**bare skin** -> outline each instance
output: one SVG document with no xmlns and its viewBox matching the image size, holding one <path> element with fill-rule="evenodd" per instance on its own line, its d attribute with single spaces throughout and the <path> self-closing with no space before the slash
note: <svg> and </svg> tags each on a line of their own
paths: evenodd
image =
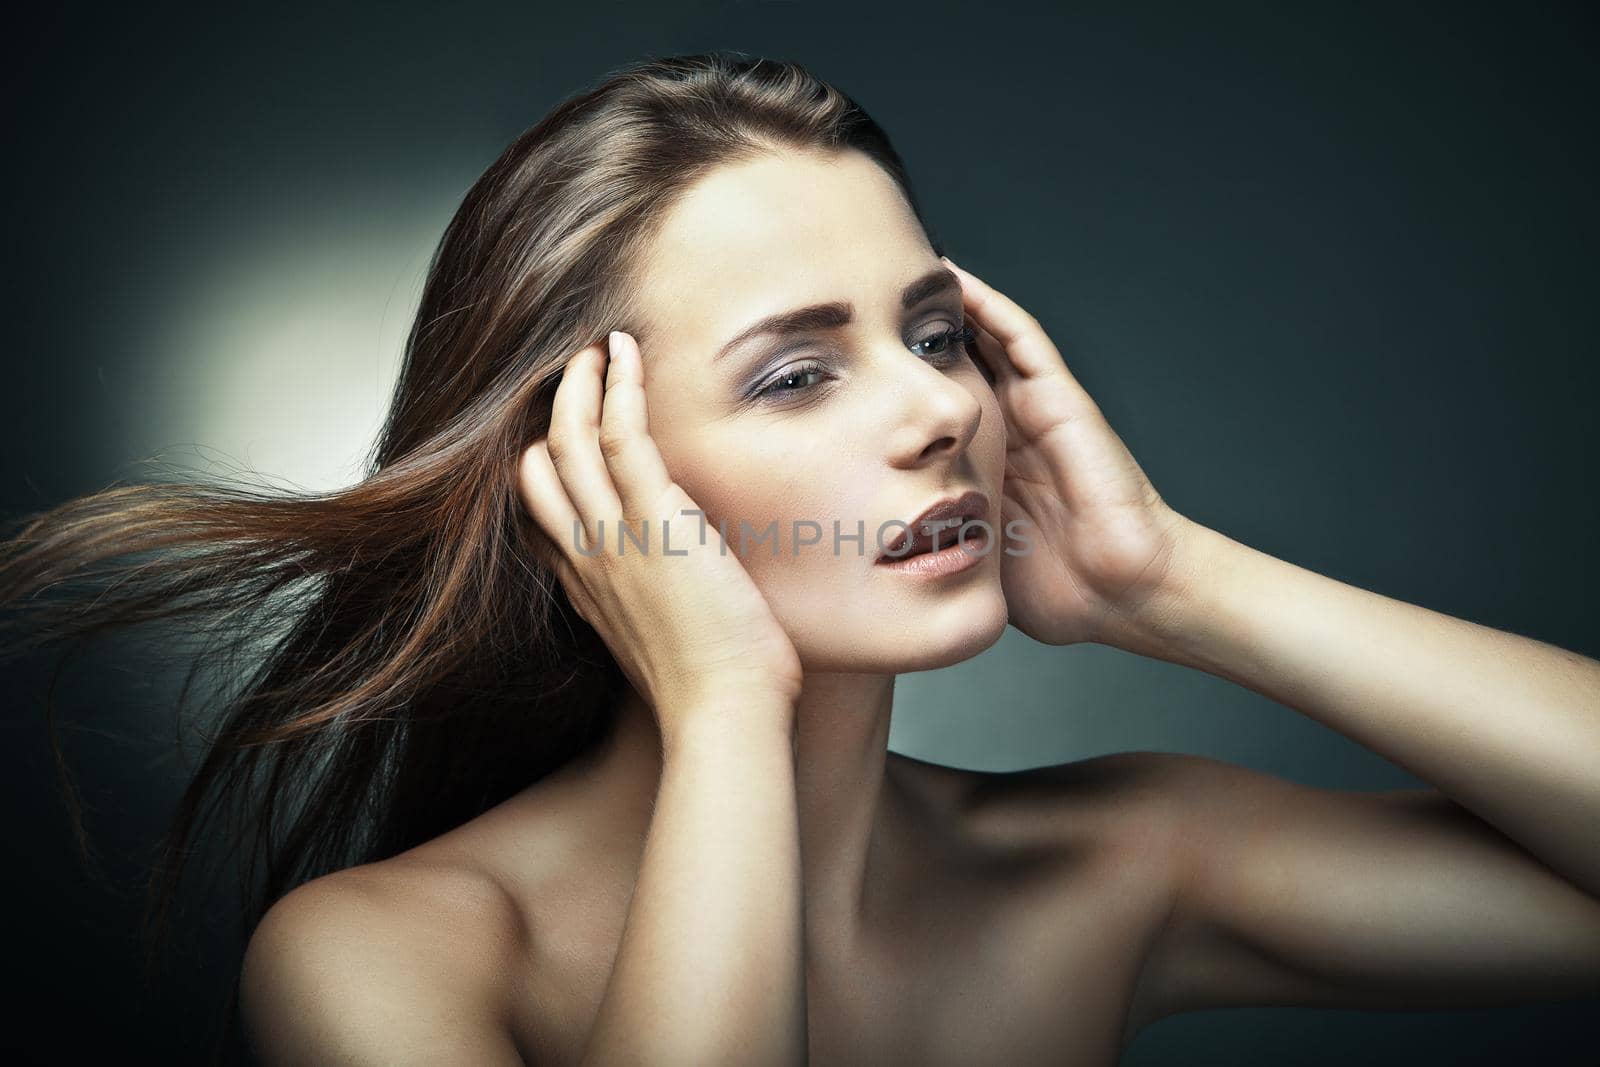
<svg viewBox="0 0 1600 1067">
<path fill-rule="evenodd" d="M 738 559 L 702 545 L 683 559 L 562 550 L 549 561 L 634 685 L 614 744 L 457 829 L 393 860 L 321 878 L 280 900 L 251 939 L 242 988 L 249 1027 L 267 1063 L 1110 1063 L 1142 1025 L 1177 1011 L 1271 1003 L 1396 1009 L 1600 995 L 1600 705 L 1600 662 L 1316 576 L 1179 516 L 1158 496 L 1032 315 L 948 261 L 946 278 L 880 173 L 863 160 L 786 158 L 717 171 L 679 204 L 644 277 L 651 360 L 627 334 L 574 355 L 556 397 L 551 434 L 523 457 L 528 506 L 555 544 L 604 518 L 672 515 L 685 502 L 761 525 L 771 516 L 902 517 L 954 489 L 978 488 L 995 500 L 1001 521 L 1027 520 L 1039 551 L 990 557 L 961 574 L 917 582 L 852 557 Z M 989 647 L 1008 623 L 1043 643 L 1098 642 L 1227 677 L 1347 735 L 1437 787 L 1369 794 L 1320 790 L 1200 757 L 1136 752 L 1000 775 L 940 768 L 886 752 L 894 675 L 960 661 Z M 735 401 L 759 350 L 710 359 L 745 320 L 841 289 L 857 316 L 823 331 L 850 343 L 820 365 L 826 381 L 769 408 Z M 955 296 L 988 371 L 918 351 Z"/>
<path fill-rule="evenodd" d="M 1506 841 L 1421 790 L 1369 795 L 1369 811 L 1345 803 L 1351 795 L 1312 790 L 1200 757 L 1142 751 L 1008 774 L 963 771 L 886 753 L 865 909 L 855 930 L 808 930 L 807 1062 L 822 1064 L 1111 1064 L 1146 1025 L 1177 1010 L 1255 1004 L 1418 1009 L 1504 1004 L 1597 994 L 1600 908 Z M 297 938 L 343 937 L 338 971 L 352 982 L 411 977 L 409 994 L 382 1005 L 379 1048 L 419 1019 L 442 1057 L 471 1053 L 475 1063 L 578 1064 L 603 998 L 621 934 L 648 817 L 647 782 L 630 768 L 650 765 L 656 740 L 647 721 L 631 715 L 608 748 L 451 832 L 392 860 L 329 875 L 290 894 Z M 1249 829 L 1248 815 L 1289 799 L 1327 833 L 1318 861 L 1353 896 L 1340 908 L 1286 900 L 1287 920 L 1316 935 L 1343 926 L 1373 931 L 1343 947 L 1367 954 L 1366 984 L 1343 985 L 1335 973 L 1299 972 L 1198 928 L 1165 924 L 1176 903 L 1183 833 L 1226 834 L 1206 821 L 1220 814 Z M 274 1045 L 268 1063 L 329 1062 L 326 1049 Z M 1394 891 L 1418 875 L 1439 883 L 1408 898 Z M 444 1016 L 483 1020 L 469 1035 L 440 1024 Z M 1387 893 L 1398 913 L 1387 916 L 1363 896 Z M 396 1062 L 358 1049 L 346 1063 Z M 1417 849 L 1409 866 L 1386 854 Z M 1412 927 L 1400 942 L 1390 923 Z"/>
<path fill-rule="evenodd" d="M 1172 869 L 1157 754 L 1120 754 L 1053 769 L 1056 779 L 1042 790 L 1022 776 L 955 770 L 883 751 L 882 793 L 875 809 L 862 911 L 851 927 L 807 926 L 806 986 L 809 1063 L 1110 1063 L 1147 1019 L 1129 1018 L 1142 957 L 1167 913 Z M 445 926 L 452 957 L 489 1018 L 501 1019 L 523 1063 L 578 1064 L 602 1001 L 627 912 L 648 821 L 649 771 L 657 741 L 648 716 L 626 713 L 614 744 L 456 830 L 394 859 L 322 878 L 327 925 L 345 932 L 391 930 L 408 941 L 404 959 L 392 961 L 439 983 L 439 952 L 417 931 Z"/>
</svg>

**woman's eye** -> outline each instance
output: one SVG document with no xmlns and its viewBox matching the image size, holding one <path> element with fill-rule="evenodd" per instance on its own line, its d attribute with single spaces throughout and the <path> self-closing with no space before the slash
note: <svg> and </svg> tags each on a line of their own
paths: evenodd
<svg viewBox="0 0 1600 1067">
<path fill-rule="evenodd" d="M 925 354 L 937 357 L 953 356 L 958 357 L 965 354 L 965 344 L 974 339 L 975 335 L 971 328 L 964 325 L 960 327 L 951 327 L 918 342 L 913 345 L 935 345 L 934 350 Z"/>
<path fill-rule="evenodd" d="M 784 393 L 803 391 L 807 386 L 794 384 L 814 376 L 820 376 L 824 373 L 821 367 L 804 365 L 787 371 L 773 379 L 760 390 L 759 396 L 766 397 Z"/>
</svg>

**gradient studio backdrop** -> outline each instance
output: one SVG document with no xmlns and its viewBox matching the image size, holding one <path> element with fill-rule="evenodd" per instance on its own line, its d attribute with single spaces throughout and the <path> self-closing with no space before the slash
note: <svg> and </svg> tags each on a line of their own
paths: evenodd
<svg viewBox="0 0 1600 1067">
<path fill-rule="evenodd" d="M 862 102 L 893 135 L 950 253 L 1036 313 L 1162 492 L 1180 510 L 1246 543 L 1344 581 L 1595 656 L 1600 645 L 1592 603 L 1600 512 L 1593 489 L 1596 303 L 1595 21 L 1583 6 L 1350 8 L 1306 5 L 1121 7 L 747 2 L 633 6 L 267 9 L 248 15 L 113 8 L 57 12 L 13 42 L 7 89 L 7 388 L 0 390 L 0 501 L 9 512 L 43 507 L 128 475 L 152 453 L 253 469 L 278 482 L 322 489 L 353 481 L 383 413 L 430 250 L 467 187 L 512 138 L 568 94 L 639 57 L 726 47 L 802 60 Z M 1211 676 L 1102 647 L 1050 648 L 1012 631 L 976 661 L 901 679 L 891 747 L 927 759 L 986 769 L 1019 768 L 1132 748 L 1194 751 L 1319 785 L 1368 790 L 1419 784 L 1410 775 L 1292 711 Z M 139 901 L 92 883 L 74 861 L 40 709 L 53 657 L 5 665 L 5 781 L 14 987 L 4 1045 L 8 1062 L 192 1062 L 232 967 L 221 897 L 190 914 L 197 940 L 160 999 L 138 999 L 132 934 Z M 1594 1063 L 1593 1001 L 1423 1013 L 1253 1009 L 1170 1017 L 1142 1034 L 1125 1064 Z M 67 664 L 54 692 L 108 877 L 127 883 L 179 792 L 167 683 L 116 644 Z"/>
</svg>

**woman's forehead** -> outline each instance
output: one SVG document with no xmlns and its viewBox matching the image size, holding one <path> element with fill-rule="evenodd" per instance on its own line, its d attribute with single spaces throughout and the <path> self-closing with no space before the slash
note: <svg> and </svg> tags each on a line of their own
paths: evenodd
<svg viewBox="0 0 1600 1067">
<path fill-rule="evenodd" d="M 804 305 L 841 300 L 857 303 L 893 297 L 908 274 L 925 268 L 931 256 L 927 239 L 890 178 L 867 157 L 852 152 L 827 160 L 804 152 L 720 167 L 688 189 L 663 221 L 640 276 L 638 295 L 653 343 L 662 347 L 713 352 L 752 321 Z"/>
</svg>

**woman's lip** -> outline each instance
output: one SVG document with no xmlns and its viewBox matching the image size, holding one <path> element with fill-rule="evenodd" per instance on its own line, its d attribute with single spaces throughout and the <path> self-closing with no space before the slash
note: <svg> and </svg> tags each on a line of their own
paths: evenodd
<svg viewBox="0 0 1600 1067">
<path fill-rule="evenodd" d="M 984 526 L 978 526 L 964 537 L 937 551 L 923 552 L 896 558 L 882 558 L 875 564 L 885 569 L 919 576 L 934 577 L 958 573 L 976 566 L 989 551 L 990 533 Z"/>
<path fill-rule="evenodd" d="M 883 550 L 876 562 L 888 563 L 910 558 L 901 551 L 908 544 L 918 539 L 932 540 L 934 535 L 924 527 L 928 524 L 938 524 L 946 529 L 937 530 L 933 533 L 944 533 L 973 520 L 987 520 L 990 506 L 988 497 L 979 490 L 974 489 L 933 504 L 905 525 L 905 527 Z M 959 524 L 952 521 L 959 518 Z"/>
</svg>

